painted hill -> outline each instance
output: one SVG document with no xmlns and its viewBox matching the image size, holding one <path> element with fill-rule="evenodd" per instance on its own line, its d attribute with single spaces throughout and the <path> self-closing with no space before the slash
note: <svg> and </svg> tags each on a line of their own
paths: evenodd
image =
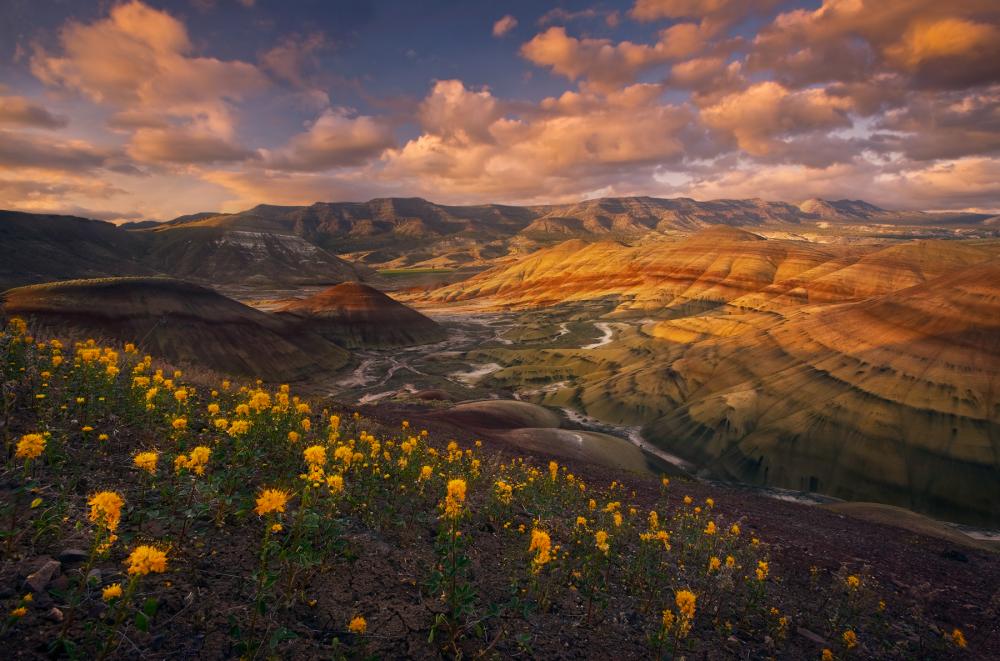
<svg viewBox="0 0 1000 661">
<path fill-rule="evenodd" d="M 140 349 L 173 361 L 198 364 L 226 373 L 278 381 L 297 381 L 324 371 L 337 369 L 347 363 L 348 353 L 322 338 L 282 319 L 243 305 L 204 287 L 168 278 L 110 278 L 106 279 L 69 281 L 16 288 L 2 294 L 3 311 L 8 315 L 20 315 L 54 332 L 71 332 L 76 335 L 117 339 L 122 342 L 139 340 Z"/>
<path fill-rule="evenodd" d="M 474 302 L 477 307 L 536 309 L 565 301 L 568 318 L 600 300 L 614 341 L 585 348 L 500 347 L 473 352 L 470 359 L 504 366 L 490 377 L 500 387 L 536 386 L 532 402 L 575 408 L 601 420 L 643 428 L 644 437 L 718 478 L 825 493 L 850 500 L 879 500 L 953 519 L 1000 522 L 1000 490 L 996 478 L 1000 461 L 1000 246 L 997 242 L 913 241 L 889 245 L 835 246 L 761 237 L 736 228 L 716 227 L 682 239 L 629 246 L 613 242 L 570 241 L 431 293 L 437 301 Z"/>
<path fill-rule="evenodd" d="M 743 229 L 717 225 L 679 239 L 644 242 L 636 247 L 609 241 L 589 243 L 577 238 L 536 252 L 514 263 L 498 266 L 467 280 L 432 291 L 429 299 L 441 302 L 473 301 L 501 306 L 524 307 L 611 297 L 618 301 L 618 314 L 681 315 L 729 304 L 740 308 L 778 310 L 797 304 L 856 300 L 910 287 L 962 267 L 996 258 L 1000 249 L 995 243 L 979 245 L 955 241 L 914 241 L 892 245 L 829 245 L 782 239 L 766 239 Z"/>
<path fill-rule="evenodd" d="M 431 319 L 365 284 L 350 282 L 333 286 L 305 299 L 293 301 L 277 309 L 282 315 L 299 320 L 304 327 L 349 348 L 367 348 L 405 346 L 442 341 L 446 335 L 443 328 Z"/>
<path fill-rule="evenodd" d="M 1000 264 L 995 260 L 972 266 L 892 294 L 848 304 L 806 308 L 782 322 L 695 344 L 668 365 L 672 378 L 687 395 L 670 411 L 649 425 L 651 437 L 717 475 L 747 482 L 821 491 L 850 500 L 884 500 L 952 518 L 975 516 L 982 521 L 1000 522 L 1000 398 Z"/>
</svg>

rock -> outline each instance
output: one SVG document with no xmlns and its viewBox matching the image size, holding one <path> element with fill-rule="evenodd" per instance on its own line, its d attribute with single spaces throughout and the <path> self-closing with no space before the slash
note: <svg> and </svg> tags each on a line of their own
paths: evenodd
<svg viewBox="0 0 1000 661">
<path fill-rule="evenodd" d="M 95 586 L 101 584 L 103 578 L 101 570 L 98 568 L 93 568 L 88 574 L 86 580 L 87 585 Z"/>
<path fill-rule="evenodd" d="M 829 647 L 830 645 L 828 641 L 821 636 L 809 630 L 799 626 L 796 630 L 799 635 L 813 642 L 822 647 Z"/>
<path fill-rule="evenodd" d="M 51 620 L 58 623 L 63 621 L 64 617 L 63 612 L 58 608 L 53 606 L 46 614 L 46 617 Z"/>
<path fill-rule="evenodd" d="M 65 591 L 69 586 L 69 578 L 64 574 L 60 574 L 51 581 L 48 588 L 60 591 Z"/>
<path fill-rule="evenodd" d="M 25 580 L 25 586 L 33 592 L 38 593 L 44 592 L 49 583 L 55 575 L 61 568 L 61 563 L 56 560 L 49 560 L 36 571 L 28 576 Z"/>
<path fill-rule="evenodd" d="M 82 562 L 87 559 L 88 553 L 84 550 L 73 548 L 67 548 L 60 552 L 57 557 L 61 562 L 69 564 Z"/>
</svg>

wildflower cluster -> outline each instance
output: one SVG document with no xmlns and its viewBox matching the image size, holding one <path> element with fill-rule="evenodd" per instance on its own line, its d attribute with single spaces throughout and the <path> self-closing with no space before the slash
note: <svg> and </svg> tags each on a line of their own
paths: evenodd
<svg viewBox="0 0 1000 661">
<path fill-rule="evenodd" d="M 11 522 L 5 538 L 10 556 L 16 540 L 41 539 L 55 549 L 70 528 L 85 533 L 92 550 L 76 569 L 65 596 L 66 618 L 57 636 L 69 656 L 112 655 L 123 641 L 146 643 L 125 631 L 157 628 L 161 605 L 179 618 L 188 592 L 167 594 L 190 574 L 231 576 L 229 594 L 245 600 L 212 624 L 233 637 L 233 656 L 296 656 L 302 648 L 281 648 L 295 633 L 329 625 L 321 639 L 357 647 L 351 655 L 360 657 L 383 623 L 375 613 L 319 587 L 377 560 L 362 550 L 398 546 L 414 557 L 391 587 L 428 609 L 421 638 L 451 656 L 529 656 L 531 634 L 549 613 L 570 614 L 593 627 L 622 626 L 661 656 L 705 656 L 734 638 L 754 646 L 756 656 L 782 656 L 797 625 L 819 633 L 833 659 L 862 650 L 873 657 L 886 606 L 868 570 L 816 573 L 814 613 L 786 603 L 781 564 L 755 534 L 752 522 L 722 515 L 714 500 L 683 495 L 684 480 L 661 478 L 644 500 L 621 483 L 591 485 L 560 462 L 504 458 L 454 440 L 435 438 L 406 421 L 390 428 L 347 411 L 327 409 L 294 395 L 289 386 L 240 385 L 229 380 L 189 381 L 180 371 L 161 368 L 130 345 L 109 349 L 89 340 L 70 346 L 59 341 L 35 342 L 23 322 L 13 321 L 0 336 L 4 382 L 14 384 L 15 404 L 4 398 L 4 419 L 19 415 L 8 449 L 7 477 L 18 489 L 0 520 Z M 976 644 L 951 625 L 909 649 L 922 654 L 935 645 L 946 651 Z M 12 629 L 32 618 L 27 595 L 4 604 Z M 214 554 L 235 545 L 225 560 L 239 566 L 212 566 Z M 323 610 L 330 611 L 296 627 L 294 617 Z"/>
</svg>

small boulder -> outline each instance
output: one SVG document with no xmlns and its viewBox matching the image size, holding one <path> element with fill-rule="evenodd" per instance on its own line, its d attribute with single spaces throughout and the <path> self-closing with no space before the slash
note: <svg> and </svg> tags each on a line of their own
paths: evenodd
<svg viewBox="0 0 1000 661">
<path fill-rule="evenodd" d="M 25 580 L 25 587 L 36 593 L 42 593 L 56 574 L 61 570 L 61 563 L 57 560 L 49 560 L 42 565 L 38 570 L 28 576 Z"/>
<path fill-rule="evenodd" d="M 87 559 L 88 555 L 87 551 L 81 549 L 71 548 L 67 548 L 60 552 L 57 557 L 61 562 L 69 564 L 84 562 Z"/>
</svg>

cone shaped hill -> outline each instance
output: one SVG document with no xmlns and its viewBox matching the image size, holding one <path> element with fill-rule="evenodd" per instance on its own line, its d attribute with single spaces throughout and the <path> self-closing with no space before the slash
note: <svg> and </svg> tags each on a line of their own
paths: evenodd
<svg viewBox="0 0 1000 661">
<path fill-rule="evenodd" d="M 365 284 L 353 282 L 347 282 L 326 289 L 310 297 L 290 302 L 277 309 L 281 316 L 300 321 L 301 326 L 348 348 L 396 347 L 437 342 L 444 339 L 445 333 L 442 327 L 431 319 Z"/>
</svg>

